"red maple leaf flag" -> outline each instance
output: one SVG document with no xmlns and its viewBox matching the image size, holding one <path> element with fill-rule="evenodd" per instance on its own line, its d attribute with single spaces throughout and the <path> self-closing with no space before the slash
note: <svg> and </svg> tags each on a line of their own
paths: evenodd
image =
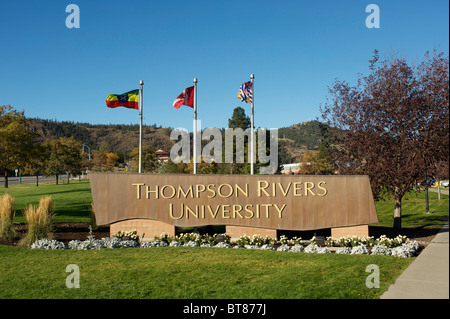
<svg viewBox="0 0 450 319">
<path fill-rule="evenodd" d="M 194 86 L 193 86 L 185 89 L 175 100 L 173 104 L 173 105 L 177 110 L 181 105 L 185 105 L 190 107 L 193 108 L 193 102 Z"/>
</svg>

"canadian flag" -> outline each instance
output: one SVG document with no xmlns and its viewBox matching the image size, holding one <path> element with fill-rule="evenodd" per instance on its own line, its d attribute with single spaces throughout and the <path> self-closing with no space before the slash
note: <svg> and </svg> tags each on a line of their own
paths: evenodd
<svg viewBox="0 0 450 319">
<path fill-rule="evenodd" d="M 185 89 L 175 100 L 173 104 L 173 105 L 177 110 L 181 105 L 185 105 L 190 107 L 193 108 L 193 102 L 194 86 L 193 86 Z"/>
</svg>

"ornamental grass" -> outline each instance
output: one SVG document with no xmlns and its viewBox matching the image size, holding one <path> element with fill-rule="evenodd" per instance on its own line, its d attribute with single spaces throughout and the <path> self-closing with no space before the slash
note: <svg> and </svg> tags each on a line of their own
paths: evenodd
<svg viewBox="0 0 450 319">
<path fill-rule="evenodd" d="M 15 216 L 14 203 L 14 198 L 8 194 L 6 194 L 0 197 L 0 238 L 8 240 L 13 240 L 16 235 L 14 220 Z"/>
<path fill-rule="evenodd" d="M 23 212 L 25 218 L 28 225 L 28 229 L 26 235 L 20 240 L 20 245 L 25 246 L 31 246 L 36 240 L 47 238 L 52 239 L 53 235 L 52 233 L 54 224 L 54 206 L 52 198 L 48 196 L 45 196 L 40 199 L 38 208 L 30 204 Z"/>
</svg>

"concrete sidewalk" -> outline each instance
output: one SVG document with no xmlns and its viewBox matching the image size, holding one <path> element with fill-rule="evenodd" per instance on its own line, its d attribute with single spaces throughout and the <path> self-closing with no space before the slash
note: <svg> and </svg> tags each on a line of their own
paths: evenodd
<svg viewBox="0 0 450 319">
<path fill-rule="evenodd" d="M 449 223 L 447 223 L 428 245 L 411 264 L 388 289 L 388 290 L 381 295 L 380 299 L 449 299 Z"/>
</svg>

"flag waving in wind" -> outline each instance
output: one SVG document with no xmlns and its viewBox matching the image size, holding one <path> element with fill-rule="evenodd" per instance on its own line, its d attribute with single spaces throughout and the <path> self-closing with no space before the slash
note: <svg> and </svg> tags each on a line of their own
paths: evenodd
<svg viewBox="0 0 450 319">
<path fill-rule="evenodd" d="M 181 105 L 185 105 L 190 107 L 193 108 L 194 106 L 193 100 L 194 90 L 194 86 L 193 86 L 185 89 L 175 100 L 173 104 L 173 106 L 177 109 L 179 109 Z"/>
<path fill-rule="evenodd" d="M 113 108 L 121 106 L 128 108 L 135 109 L 139 109 L 139 90 L 134 90 L 121 94 L 109 94 L 106 99 L 106 103 L 108 107 Z"/>
<path fill-rule="evenodd" d="M 240 86 L 239 92 L 237 98 L 241 99 L 241 101 L 249 103 L 251 103 L 253 98 L 253 85 L 251 81 L 244 83 Z"/>
</svg>

